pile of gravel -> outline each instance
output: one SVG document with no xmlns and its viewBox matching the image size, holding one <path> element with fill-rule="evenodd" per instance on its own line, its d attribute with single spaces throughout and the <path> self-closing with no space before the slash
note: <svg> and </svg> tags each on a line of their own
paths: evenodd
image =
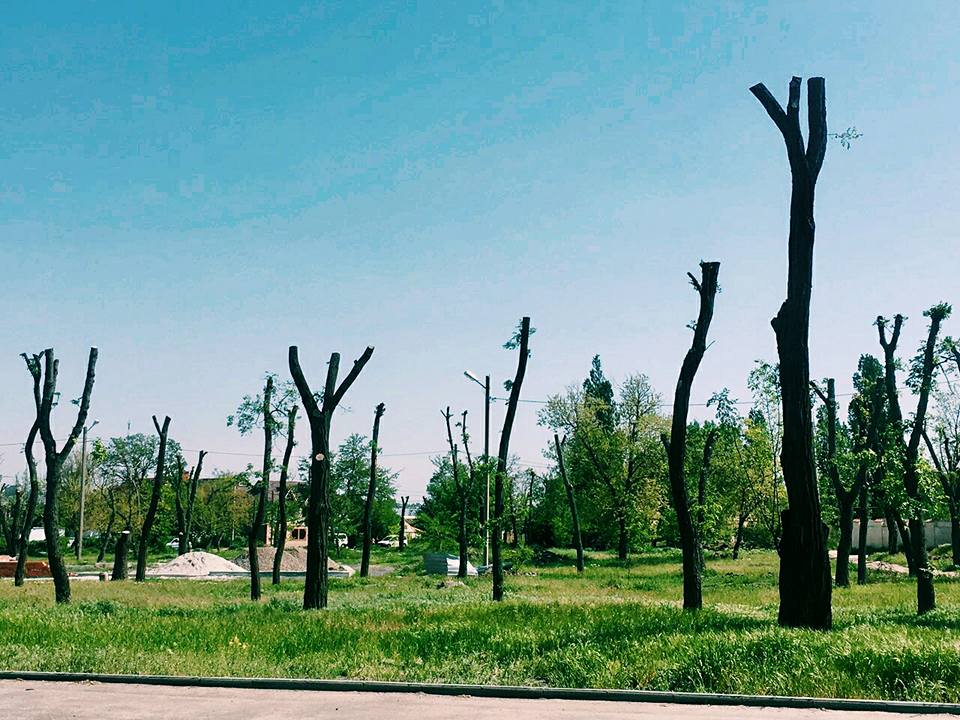
<svg viewBox="0 0 960 720">
<path fill-rule="evenodd" d="M 151 576 L 180 577 L 205 577 L 212 573 L 235 572 L 244 572 L 244 568 L 217 555 L 201 551 L 192 551 L 179 556 L 169 561 L 147 570 L 146 575 Z"/>
<path fill-rule="evenodd" d="M 281 561 L 281 572 L 306 572 L 306 549 L 298 547 L 284 549 Z M 272 570 L 276 549 L 272 547 L 259 547 L 257 553 L 260 571 Z M 244 553 L 234 558 L 233 562 L 245 569 L 249 570 L 249 558 L 248 553 Z"/>
</svg>

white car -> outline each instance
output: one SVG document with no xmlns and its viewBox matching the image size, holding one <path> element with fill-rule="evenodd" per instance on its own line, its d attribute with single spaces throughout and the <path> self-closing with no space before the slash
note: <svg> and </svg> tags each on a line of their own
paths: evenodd
<svg viewBox="0 0 960 720">
<path fill-rule="evenodd" d="M 389 535 L 377 541 L 376 544 L 379 546 L 389 548 L 395 548 L 399 547 L 399 539 L 397 535 Z"/>
<path fill-rule="evenodd" d="M 166 547 L 173 549 L 178 549 L 179 547 L 179 542 L 177 538 L 174 538 L 166 544 Z"/>
</svg>

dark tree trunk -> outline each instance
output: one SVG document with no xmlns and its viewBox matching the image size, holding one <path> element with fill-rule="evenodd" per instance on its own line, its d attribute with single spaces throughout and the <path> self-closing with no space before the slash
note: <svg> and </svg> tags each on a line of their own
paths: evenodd
<svg viewBox="0 0 960 720">
<path fill-rule="evenodd" d="M 261 597 L 260 571 L 258 550 L 260 541 L 260 535 L 265 523 L 266 501 L 270 482 L 272 462 L 272 445 L 275 427 L 272 412 L 272 400 L 274 385 L 274 379 L 272 375 L 268 375 L 264 389 L 262 411 L 264 435 L 264 447 L 262 463 L 261 479 L 257 491 L 257 498 L 254 515 L 248 534 L 248 552 L 250 575 L 250 594 L 251 600 L 258 601 Z"/>
<path fill-rule="evenodd" d="M 365 577 L 369 576 L 370 555 L 372 543 L 372 520 L 373 508 L 376 492 L 377 468 L 377 460 L 379 445 L 379 438 L 380 422 L 385 410 L 385 404 L 381 403 L 376 406 L 372 433 L 370 475 L 364 508 L 363 523 L 363 541 L 360 576 Z"/>
<path fill-rule="evenodd" d="M 116 517 L 116 505 L 113 487 L 107 490 L 108 502 L 110 507 L 110 511 L 107 524 L 104 532 L 101 537 L 100 546 L 96 560 L 96 564 L 103 563 L 105 556 L 108 542 L 111 537 Z"/>
<path fill-rule="evenodd" d="M 86 422 L 95 376 L 95 368 L 98 355 L 98 348 L 90 348 L 85 381 L 79 405 L 77 419 L 63 448 L 58 451 L 51 426 L 51 412 L 58 396 L 57 389 L 58 362 L 55 358 L 53 349 L 46 349 L 39 355 L 23 355 L 33 380 L 38 429 L 44 447 L 46 468 L 46 489 L 43 513 L 43 520 L 48 560 L 54 583 L 56 603 L 61 604 L 70 602 L 70 584 L 60 547 L 58 501 L 63 464 L 75 445 Z"/>
<path fill-rule="evenodd" d="M 207 452 L 201 449 L 198 456 L 198 462 L 191 474 L 190 485 L 185 517 L 185 531 L 184 552 L 188 552 L 192 550 L 192 527 L 193 515 L 197 491 L 202 469 L 203 461 Z"/>
<path fill-rule="evenodd" d="M 812 421 L 809 397 L 809 323 L 815 231 L 814 212 L 815 188 L 827 145 L 824 78 L 811 78 L 808 82 L 808 118 L 809 138 L 805 149 L 799 118 L 801 79 L 795 76 L 790 83 L 786 113 L 763 84 L 754 85 L 751 89 L 782 134 L 787 150 L 792 180 L 788 250 L 788 273 L 787 296 L 772 324 L 776 335 L 783 410 L 783 440 L 781 460 L 789 506 L 781 514 L 782 534 L 780 549 L 780 606 L 778 620 L 784 626 L 829 629 L 832 625 L 830 562 L 827 547 L 828 530 L 822 521 L 813 445 Z"/>
<path fill-rule="evenodd" d="M 287 484 L 292 452 L 295 445 L 295 427 L 298 407 L 294 404 L 289 408 L 287 420 L 287 439 L 280 474 L 278 490 L 278 513 L 277 530 L 274 544 L 275 552 L 272 570 L 272 585 L 279 585 L 281 581 L 281 565 L 284 551 L 288 525 L 286 510 Z"/>
<path fill-rule="evenodd" d="M 11 511 L 9 525 L 6 534 L 7 554 L 13 556 L 18 554 L 18 548 L 20 535 L 21 519 L 24 497 L 24 489 L 18 485 L 15 490 L 15 499 Z"/>
<path fill-rule="evenodd" d="M 182 498 L 182 492 L 184 481 L 184 461 L 181 455 L 177 461 L 177 470 L 174 488 L 175 511 L 177 526 L 177 555 L 183 555 L 186 551 L 186 527 L 185 510 Z M 189 483 L 189 475 L 187 481 Z M 187 491 L 189 494 L 189 487 Z"/>
<path fill-rule="evenodd" d="M 576 568 L 578 573 L 584 573 L 584 552 L 580 526 L 573 486 L 569 480 L 565 468 L 562 449 L 562 444 L 558 435 L 554 433 L 554 440 L 559 472 L 565 489 L 572 520 L 573 540 L 576 551 Z"/>
<path fill-rule="evenodd" d="M 153 422 L 160 439 L 155 474 L 152 486 L 151 496 L 139 539 L 135 580 L 142 583 L 145 579 L 147 556 L 150 538 L 158 507 L 164 478 L 167 440 L 170 418 L 166 415 L 162 427 L 154 415 Z"/>
<path fill-rule="evenodd" d="M 406 545 L 405 526 L 405 512 L 409 500 L 409 496 L 401 496 L 401 508 L 398 538 L 398 548 L 402 553 Z"/>
<path fill-rule="evenodd" d="M 921 359 L 917 409 L 914 415 L 908 441 L 904 440 L 902 430 L 896 433 L 897 442 L 903 458 L 903 478 L 904 488 L 911 501 L 913 512 L 909 519 L 910 543 L 904 545 L 908 556 L 912 555 L 912 566 L 917 578 L 917 613 L 923 614 L 935 608 L 935 592 L 933 582 L 933 574 L 927 555 L 918 463 L 920 442 L 924 428 L 935 363 L 936 346 L 941 323 L 950 315 L 949 305 L 937 305 L 924 313 L 931 319 L 928 334 Z M 879 339 L 885 358 L 885 385 L 891 422 L 895 428 L 903 429 L 903 417 L 896 385 L 896 363 L 895 354 L 904 317 L 896 314 L 891 337 L 888 342 L 886 335 L 887 320 L 879 316 L 877 320 Z"/>
<path fill-rule="evenodd" d="M 24 516 L 20 532 L 20 536 L 14 580 L 15 586 L 23 586 L 25 579 L 25 567 L 28 555 L 30 534 L 36 511 L 39 495 L 39 483 L 37 467 L 33 448 L 39 429 L 39 422 L 35 420 L 28 435 L 24 450 L 27 464 L 30 487 Z M 35 383 L 35 389 L 39 392 L 39 388 Z"/>
<path fill-rule="evenodd" d="M 627 525 L 626 517 L 623 513 L 622 507 L 617 513 L 618 531 L 617 552 L 618 560 L 623 561 L 627 560 L 629 549 L 629 535 Z"/>
<path fill-rule="evenodd" d="M 495 477 L 494 524 L 492 548 L 493 582 L 492 596 L 494 601 L 502 601 L 504 592 L 504 574 L 501 553 L 501 534 L 504 510 L 504 485 L 509 459 L 509 445 L 521 389 L 526 370 L 529 353 L 530 317 L 522 317 L 518 341 L 519 350 L 518 365 L 515 377 L 511 386 L 507 409 L 499 444 L 496 476 Z"/>
<path fill-rule="evenodd" d="M 115 552 L 114 563 L 112 571 L 111 580 L 126 580 L 128 577 L 128 553 L 131 535 L 131 531 L 128 526 L 120 534 L 115 545 Z"/>
<path fill-rule="evenodd" d="M 857 576 L 857 583 L 861 585 L 866 584 L 867 580 L 867 548 L 866 550 L 869 522 L 870 518 L 868 504 L 868 488 L 866 482 L 860 487 L 859 504 L 859 513 L 860 521 L 858 537 L 858 553 Z"/>
<path fill-rule="evenodd" d="M 692 384 L 707 347 L 707 337 L 714 310 L 714 304 L 718 286 L 719 262 L 700 262 L 701 279 L 697 280 L 691 273 L 689 277 L 700 298 L 700 306 L 692 343 L 683 360 L 675 391 L 670 438 L 664 435 L 662 439 L 667 452 L 671 495 L 677 519 L 681 543 L 683 575 L 683 609 L 694 610 L 702 608 L 702 580 L 703 558 L 699 530 L 691 517 L 684 466 L 686 453 L 687 421 Z"/>
<path fill-rule="evenodd" d="M 835 582 L 838 587 L 849 587 L 849 560 L 852 544 L 852 529 L 854 506 L 861 489 L 866 484 L 866 466 L 859 468 L 855 481 L 849 490 L 842 484 L 837 459 L 837 408 L 834 378 L 828 378 L 827 383 L 827 390 L 824 394 L 816 384 L 811 381 L 811 386 L 827 407 L 827 456 L 826 460 L 827 472 L 837 498 L 839 530 Z"/>
<path fill-rule="evenodd" d="M 297 346 L 290 346 L 288 359 L 290 371 L 296 385 L 310 425 L 311 444 L 310 488 L 307 512 L 307 559 L 303 606 L 307 609 L 326 608 L 328 599 L 328 533 L 330 525 L 329 479 L 330 475 L 330 442 L 329 435 L 333 413 L 372 355 L 374 350 L 368 347 L 354 365 L 342 383 L 337 387 L 340 357 L 339 353 L 332 353 L 328 365 L 321 405 L 317 400 L 304 376 L 299 360 Z"/>
</svg>

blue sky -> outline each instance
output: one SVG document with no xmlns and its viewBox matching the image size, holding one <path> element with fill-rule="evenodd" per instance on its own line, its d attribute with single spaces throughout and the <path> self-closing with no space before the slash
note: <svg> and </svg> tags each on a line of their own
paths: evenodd
<svg viewBox="0 0 960 720">
<path fill-rule="evenodd" d="M 710 348 L 694 389 L 695 402 L 726 385 L 741 399 L 753 360 L 776 357 L 770 322 L 784 296 L 789 176 L 781 138 L 747 88 L 762 80 L 783 100 L 791 74 L 826 76 L 831 131 L 855 125 L 865 134 L 848 152 L 831 143 L 818 188 L 818 232 L 811 346 L 814 375 L 834 375 L 845 392 L 860 353 L 878 349 L 871 322 L 878 313 L 910 315 L 902 345 L 912 351 L 923 335 L 922 309 L 942 299 L 957 301 L 956 170 L 960 156 L 956 127 L 960 73 L 954 35 L 960 10 L 953 2 L 769 3 L 232 3 L 229 12 L 211 3 L 48 3 L 6 8 L 0 39 L 0 265 L 3 276 L 0 444 L 22 442 L 32 414 L 29 378 L 17 353 L 54 346 L 61 358 L 61 390 L 78 395 L 87 348 L 96 343 L 101 355 L 92 413 L 104 435 L 151 430 L 150 414 L 170 414 L 173 434 L 186 448 L 218 450 L 209 459 L 223 469 L 255 462 L 259 443 L 226 427 L 225 418 L 269 369 L 285 373 L 287 345 L 298 343 L 308 377 L 319 387 L 330 351 L 339 350 L 348 364 L 369 343 L 377 350 L 335 421 L 334 436 L 368 431 L 375 403 L 387 403 L 381 442 L 405 492 L 422 492 L 430 466 L 427 453 L 444 447 L 441 408 L 470 409 L 479 446 L 482 392 L 461 376 L 464 368 L 493 374 L 497 386 L 514 372 L 515 356 L 500 347 L 522 313 L 537 327 L 524 397 L 537 400 L 581 380 L 597 352 L 613 379 L 641 370 L 669 399 L 697 305 L 684 275 L 702 259 L 721 260 L 721 285 Z M 547 434 L 536 426 L 536 405 L 522 407 L 513 446 L 524 461 L 539 465 Z M 3 476 L 22 471 L 22 454 L 13 445 L 1 447 Z M 63 407 L 57 425 L 65 434 L 72 408 Z"/>
</svg>

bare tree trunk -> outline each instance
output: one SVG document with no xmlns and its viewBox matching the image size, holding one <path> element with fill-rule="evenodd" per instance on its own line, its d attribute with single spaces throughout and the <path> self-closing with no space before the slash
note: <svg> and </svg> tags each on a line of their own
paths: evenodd
<svg viewBox="0 0 960 720">
<path fill-rule="evenodd" d="M 153 422 L 160 438 L 155 476 L 153 482 L 151 496 L 139 540 L 138 549 L 135 582 L 141 582 L 145 580 L 147 557 L 150 536 L 158 507 L 164 478 L 166 449 L 170 419 L 166 415 L 162 427 L 154 415 Z"/>
<path fill-rule="evenodd" d="M 39 496 L 39 483 L 37 466 L 33 450 L 33 446 L 39 431 L 39 422 L 35 420 L 28 434 L 24 450 L 27 464 L 30 487 L 24 516 L 20 532 L 20 536 L 14 580 L 15 586 L 23 586 L 25 579 L 25 567 L 28 555 L 30 532 L 31 532 Z M 39 381 L 35 378 L 35 392 L 39 395 Z"/>
<path fill-rule="evenodd" d="M 183 555 L 186 551 L 186 525 L 184 505 L 182 499 L 182 491 L 184 480 L 184 461 L 182 456 L 177 457 L 177 470 L 174 488 L 175 511 L 177 526 L 177 555 Z M 189 487 L 187 490 L 189 494 Z"/>
<path fill-rule="evenodd" d="M 866 550 L 869 522 L 870 518 L 868 504 L 868 488 L 866 482 L 860 487 L 859 504 L 859 511 L 860 521 L 858 537 L 858 552 L 857 583 L 861 585 L 866 584 L 868 571 L 867 568 L 867 548 Z"/>
<path fill-rule="evenodd" d="M 367 494 L 364 508 L 363 525 L 363 541 L 360 576 L 365 577 L 369 576 L 370 555 L 372 543 L 372 514 L 376 491 L 377 459 L 379 447 L 379 438 L 380 422 L 385 410 L 385 404 L 381 403 L 376 406 L 372 433 L 370 475 Z"/>
<path fill-rule="evenodd" d="M 409 496 L 401 496 L 401 503 L 400 524 L 398 536 L 398 548 L 402 553 L 406 545 L 405 526 L 405 514 L 407 505 L 409 500 Z"/>
<path fill-rule="evenodd" d="M 623 561 L 627 559 L 629 551 L 629 536 L 626 517 L 624 513 L 624 509 L 620 508 L 617 513 L 618 531 L 618 537 L 617 552 L 618 560 Z"/>
<path fill-rule="evenodd" d="M 251 585 L 250 586 L 250 599 L 257 602 L 261 597 L 261 588 L 258 547 L 259 549 L 260 533 L 265 523 L 266 500 L 270 482 L 272 462 L 272 446 L 274 431 L 274 424 L 271 405 L 274 386 L 274 377 L 268 374 L 265 385 L 262 409 L 264 436 L 264 445 L 261 478 L 257 492 L 257 499 L 254 516 L 252 520 L 248 535 L 248 553 Z"/>
<path fill-rule="evenodd" d="M 787 297 L 772 323 L 777 341 L 783 412 L 783 440 L 781 459 L 789 506 L 782 514 L 781 562 L 779 582 L 780 598 L 779 623 L 785 626 L 829 629 L 832 625 L 830 562 L 827 547 L 828 530 L 822 521 L 813 445 L 812 423 L 809 396 L 809 323 L 815 231 L 814 212 L 815 187 L 827 146 L 824 78 L 811 78 L 807 84 L 809 138 L 805 150 L 799 117 L 801 78 L 795 77 L 790 81 L 788 106 L 786 112 L 762 83 L 750 88 L 782 134 L 787 150 L 792 179 Z"/>
<path fill-rule="evenodd" d="M 192 551 L 192 524 L 195 501 L 199 482 L 202 470 L 202 465 L 207 451 L 201 450 L 199 452 L 197 464 L 191 474 L 189 493 L 186 510 L 185 523 L 185 552 Z"/>
<path fill-rule="evenodd" d="M 747 516 L 739 512 L 737 527 L 734 544 L 732 552 L 732 559 L 738 559 L 740 550 L 742 546 L 743 541 L 745 524 Z"/>
<path fill-rule="evenodd" d="M 494 601 L 502 601 L 504 592 L 504 575 L 501 554 L 501 534 L 504 509 L 504 480 L 506 476 L 509 459 L 509 445 L 521 389 L 526 370 L 529 352 L 530 317 L 522 317 L 518 341 L 519 351 L 518 368 L 510 390 L 506 414 L 500 440 L 498 452 L 497 470 L 495 480 L 494 525 L 492 540 L 493 588 L 492 596 Z"/>
<path fill-rule="evenodd" d="M 950 306 L 943 304 L 934 307 L 924 313 L 931 320 L 921 360 L 917 409 L 914 415 L 908 441 L 904 441 L 902 430 L 895 435 L 903 458 L 903 478 L 904 488 L 911 501 L 913 511 L 909 520 L 910 544 L 904 548 L 912 556 L 913 566 L 917 579 L 917 613 L 923 614 L 935 608 L 935 592 L 933 582 L 933 574 L 927 555 L 918 463 L 919 457 L 919 444 L 924 428 L 935 363 L 936 344 L 941 324 L 950 314 Z M 886 335 L 887 320 L 879 316 L 877 320 L 879 339 L 885 358 L 885 385 L 891 422 L 895 428 L 903 428 L 903 418 L 896 386 L 896 363 L 895 354 L 904 318 L 898 314 L 895 318 L 891 337 L 888 342 Z"/>
<path fill-rule="evenodd" d="M 40 355 L 23 355 L 33 380 L 38 429 L 44 446 L 46 470 L 46 489 L 43 518 L 48 560 L 54 582 L 56 603 L 61 604 L 70 602 L 70 584 L 59 543 L 59 525 L 58 500 L 63 464 L 75 445 L 87 418 L 95 376 L 95 369 L 98 353 L 95 347 L 90 349 L 85 380 L 76 421 L 62 449 L 58 451 L 51 426 L 51 412 L 58 396 L 57 389 L 58 364 L 52 348 L 44 350 Z"/>
<path fill-rule="evenodd" d="M 566 493 L 572 521 L 573 533 L 573 539 L 577 555 L 576 564 L 577 573 L 584 573 L 584 551 L 574 491 L 566 472 L 563 458 L 562 445 L 559 437 L 555 432 L 554 439 L 558 465 L 558 468 Z"/>
<path fill-rule="evenodd" d="M 702 608 L 702 585 L 701 574 L 703 566 L 702 550 L 699 532 L 691 517 L 684 469 L 686 452 L 687 419 L 692 384 L 707 347 L 707 336 L 713 313 L 718 284 L 719 262 L 700 262 L 701 277 L 699 281 L 690 273 L 690 279 L 700 298 L 699 314 L 694 329 L 693 341 L 682 363 L 675 392 L 670 437 L 663 435 L 662 440 L 667 452 L 671 493 L 680 533 L 683 573 L 683 609 L 695 610 Z"/>
<path fill-rule="evenodd" d="M 128 577 L 128 554 L 131 532 L 129 524 L 120 534 L 115 545 L 115 552 L 114 563 L 112 571 L 111 580 L 126 580 Z"/>
<path fill-rule="evenodd" d="M 368 347 L 354 365 L 342 383 L 337 386 L 340 357 L 339 353 L 332 353 L 328 365 L 321 405 L 317 400 L 304 376 L 299 360 L 297 346 L 289 346 L 289 367 L 304 406 L 311 429 L 311 443 L 310 490 L 307 513 L 307 563 L 303 605 L 305 609 L 326 608 L 328 599 L 328 574 L 327 561 L 330 508 L 329 497 L 330 453 L 330 430 L 333 413 L 372 355 L 374 347 Z"/>
<path fill-rule="evenodd" d="M 288 527 L 286 508 L 287 486 L 290 463 L 293 449 L 295 445 L 295 426 L 298 409 L 295 404 L 289 408 L 287 420 L 287 438 L 279 480 L 278 495 L 278 513 L 277 530 L 274 544 L 275 552 L 272 570 L 272 585 L 279 585 L 281 581 L 281 566 Z"/>
</svg>

